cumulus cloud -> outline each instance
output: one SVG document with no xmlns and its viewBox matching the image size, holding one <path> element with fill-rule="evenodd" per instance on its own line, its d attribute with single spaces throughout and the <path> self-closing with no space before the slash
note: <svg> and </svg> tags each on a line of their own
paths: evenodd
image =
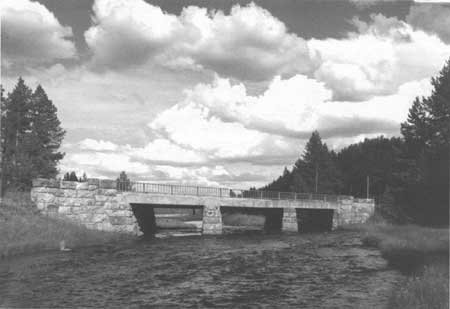
<svg viewBox="0 0 450 309">
<path fill-rule="evenodd" d="M 184 8 L 179 16 L 167 13 L 157 7 L 140 0 L 125 1 L 97 0 L 94 4 L 94 24 L 85 34 L 86 40 L 94 55 L 94 65 L 118 69 L 151 61 L 174 68 L 210 69 L 224 76 L 230 76 L 248 80 L 264 80 L 272 77 L 276 74 L 290 74 L 311 71 L 315 64 L 316 55 L 311 54 L 305 41 L 293 33 L 289 33 L 285 25 L 268 11 L 252 3 L 243 7 L 237 5 L 232 8 L 230 14 L 226 15 L 220 11 L 212 11 L 194 6 Z"/>
<path fill-rule="evenodd" d="M 299 74 L 288 79 L 274 78 L 265 92 L 258 96 L 248 95 L 245 85 L 232 83 L 229 79 L 217 77 L 211 84 L 200 84 L 186 92 L 183 100 L 157 115 L 149 125 L 156 137 L 142 147 L 119 144 L 102 140 L 86 139 L 78 143 L 79 150 L 72 148 L 72 152 L 63 162 L 63 166 L 74 166 L 90 175 L 115 177 L 120 170 L 125 170 L 138 179 L 144 180 L 211 185 L 224 185 L 231 186 L 242 181 L 247 185 L 261 184 L 277 176 L 283 165 L 290 165 L 301 153 L 305 143 L 313 130 L 318 129 L 330 147 L 336 149 L 353 142 L 383 134 L 389 136 L 398 135 L 400 122 L 404 120 L 415 96 L 428 95 L 432 89 L 428 79 L 406 83 L 400 86 L 396 94 L 385 96 L 377 96 L 361 103 L 330 101 L 331 93 L 323 84 Z M 257 177 L 258 173 L 264 173 L 264 179 Z M 240 166 L 233 171 L 229 169 L 233 166 Z"/>
<path fill-rule="evenodd" d="M 126 171 L 131 173 L 140 175 L 149 173 L 150 169 L 148 165 L 136 161 L 132 161 L 130 157 L 124 154 L 120 153 L 89 152 L 72 153 L 65 158 L 63 164 L 68 165 L 74 164 L 80 166 L 86 170 L 101 170 L 104 172 L 115 172 Z"/>
<path fill-rule="evenodd" d="M 320 53 L 323 61 L 319 69 L 315 72 L 315 76 L 319 81 L 323 81 L 333 92 L 333 99 L 344 101 L 361 101 L 366 100 L 374 96 L 389 95 L 396 93 L 400 85 L 432 76 L 438 72 L 450 53 L 450 46 L 441 41 L 437 36 L 428 34 L 419 30 L 415 30 L 408 24 L 395 18 L 388 18 L 382 15 L 371 15 L 371 22 L 367 23 L 355 18 L 353 22 L 358 31 L 354 33 L 350 33 L 347 38 L 338 40 L 336 39 L 314 40 L 309 41 L 310 48 Z M 423 61 L 425 54 L 427 61 Z"/>
<path fill-rule="evenodd" d="M 87 138 L 89 139 L 85 139 L 79 143 L 80 150 L 81 149 L 87 150 L 104 151 L 112 151 L 117 150 L 118 146 L 112 142 L 100 140 L 98 141 L 93 139 Z"/>
<path fill-rule="evenodd" d="M 428 4 L 421 5 L 415 5 L 410 8 L 410 12 L 406 17 L 406 21 L 417 29 L 421 29 L 430 33 L 437 34 L 445 43 L 450 43 L 450 7 L 436 4 L 432 5 Z"/>
<path fill-rule="evenodd" d="M 7 69 L 12 66 L 36 64 L 50 63 L 58 59 L 72 58 L 76 56 L 76 51 L 73 42 L 69 39 L 72 35 L 72 28 L 61 25 L 54 15 L 46 7 L 41 4 L 27 0 L 2 0 L 0 3 L 1 27 L 1 32 L 2 42 L 1 46 L 2 56 L 2 65 Z"/>
<path fill-rule="evenodd" d="M 199 150 L 212 152 L 221 157 L 248 156 L 265 153 L 267 143 L 274 149 L 282 152 L 292 146 L 290 138 L 304 139 L 309 137 L 312 131 L 318 129 L 328 137 L 345 136 L 374 133 L 391 133 L 398 130 L 399 123 L 405 119 L 409 107 L 415 96 L 426 95 L 430 92 L 430 84 L 428 79 L 406 83 L 400 86 L 397 92 L 391 95 L 374 97 L 369 100 L 357 103 L 332 101 L 330 91 L 321 83 L 302 75 L 297 75 L 288 79 L 274 78 L 265 92 L 258 96 L 248 95 L 244 83 L 232 84 L 229 79 L 217 77 L 212 84 L 200 84 L 187 92 L 184 100 L 158 115 L 150 124 L 151 128 L 179 144 Z"/>
</svg>

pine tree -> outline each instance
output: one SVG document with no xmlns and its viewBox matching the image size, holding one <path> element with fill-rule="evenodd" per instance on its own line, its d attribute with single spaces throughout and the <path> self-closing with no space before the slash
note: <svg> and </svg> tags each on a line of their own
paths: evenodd
<svg viewBox="0 0 450 309">
<path fill-rule="evenodd" d="M 329 151 L 327 145 L 323 143 L 318 132 L 314 131 L 306 145 L 305 150 L 301 158 L 295 164 L 294 172 L 298 175 L 293 179 L 297 179 L 293 186 L 300 187 L 299 191 L 321 193 L 339 193 L 341 186 L 339 178 L 339 172 L 335 164 L 335 154 Z"/>
<path fill-rule="evenodd" d="M 127 175 L 125 171 L 122 171 L 117 179 L 117 188 L 118 190 L 127 191 L 131 190 L 131 182 Z"/>
<path fill-rule="evenodd" d="M 4 101 L 3 109 L 2 129 L 3 153 L 2 168 L 4 175 L 3 180 L 5 186 L 22 189 L 25 184 L 31 183 L 32 172 L 27 170 L 31 165 L 29 156 L 27 152 L 27 147 L 30 139 L 26 136 L 31 132 L 31 119 L 29 111 L 31 103 L 31 99 L 32 91 L 25 83 L 23 79 L 19 78 L 17 84 L 13 90 Z"/>
<path fill-rule="evenodd" d="M 410 211 L 412 216 L 421 223 L 438 224 L 448 224 L 449 198 L 448 191 L 449 187 L 450 135 L 450 60 L 448 60 L 438 76 L 432 79 L 433 90 L 431 96 L 415 100 L 411 108 L 406 122 L 402 123 L 401 129 L 407 149 L 402 158 L 410 163 L 409 173 L 404 178 L 403 203 L 410 205 Z"/>
<path fill-rule="evenodd" d="M 73 170 L 69 175 L 69 176 L 68 180 L 71 181 L 78 181 L 78 178 L 75 172 Z"/>
<path fill-rule="evenodd" d="M 43 88 L 39 84 L 32 96 L 30 109 L 31 119 L 31 131 L 30 136 L 32 140 L 32 145 L 30 151 L 32 152 L 33 166 L 39 177 L 48 178 L 54 178 L 57 174 L 57 164 L 65 155 L 58 151 L 63 139 L 65 132 L 61 127 L 61 123 L 57 117 L 57 110 L 51 100 L 49 100 Z"/>
<path fill-rule="evenodd" d="M 19 78 L 16 86 L 6 99 L 2 97 L 2 122 L 1 126 L 2 144 L 2 174 L 3 188 L 7 187 L 17 189 L 26 190 L 30 188 L 32 180 L 37 177 L 54 178 L 57 174 L 57 165 L 64 155 L 58 151 L 65 133 L 61 128 L 56 113 L 56 108 L 48 98 L 42 87 L 38 86 L 34 92 L 26 85 L 23 79 Z"/>
</svg>

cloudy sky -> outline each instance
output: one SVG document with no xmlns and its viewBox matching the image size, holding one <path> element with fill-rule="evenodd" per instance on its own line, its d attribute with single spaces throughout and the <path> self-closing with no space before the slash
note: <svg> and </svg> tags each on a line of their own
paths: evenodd
<svg viewBox="0 0 450 309">
<path fill-rule="evenodd" d="M 224 186 L 239 188 L 263 185 L 279 175 L 285 165 L 290 167 L 299 156 L 312 131 L 316 129 L 331 148 L 338 149 L 367 137 L 399 135 L 399 123 L 405 120 L 414 97 L 427 95 L 431 92 L 430 77 L 436 74 L 450 56 L 450 5 L 428 1 L 348 0 L 269 1 L 203 0 L 2 0 L 0 4 L 1 16 L 1 82 L 9 93 L 20 75 L 33 88 L 40 82 L 58 109 L 58 115 L 67 133 L 63 146 L 66 156 L 60 165 L 61 173 L 74 170 L 92 177 L 116 177 L 123 169 L 135 180 Z"/>
</svg>

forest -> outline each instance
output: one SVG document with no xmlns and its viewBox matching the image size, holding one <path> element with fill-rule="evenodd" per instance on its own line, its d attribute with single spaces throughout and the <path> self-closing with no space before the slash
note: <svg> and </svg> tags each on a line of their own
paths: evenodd
<svg viewBox="0 0 450 309">
<path fill-rule="evenodd" d="M 449 215 L 450 107 L 450 59 L 439 74 L 432 79 L 433 91 L 429 97 L 416 98 L 411 107 L 407 118 L 400 126 L 401 137 L 388 137 L 381 136 L 350 145 L 336 152 L 328 148 L 317 131 L 313 132 L 302 154 L 290 169 L 285 168 L 281 176 L 260 189 L 287 192 L 309 192 L 348 195 L 364 198 L 368 196 L 376 199 L 379 214 L 389 220 L 399 223 L 411 222 L 428 225 L 448 225 Z"/>
</svg>

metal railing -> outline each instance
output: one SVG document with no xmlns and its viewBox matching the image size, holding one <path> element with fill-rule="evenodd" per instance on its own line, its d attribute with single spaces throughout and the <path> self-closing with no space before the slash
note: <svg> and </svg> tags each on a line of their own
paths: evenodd
<svg viewBox="0 0 450 309">
<path fill-rule="evenodd" d="M 117 190 L 122 191 L 174 195 L 212 196 L 215 197 L 240 198 L 275 200 L 308 200 L 331 201 L 347 198 L 348 196 L 338 195 L 303 193 L 289 192 L 268 191 L 258 190 L 247 190 L 211 187 L 182 185 L 162 184 L 142 182 L 129 182 L 131 181 L 121 182 L 117 181 Z"/>
</svg>

